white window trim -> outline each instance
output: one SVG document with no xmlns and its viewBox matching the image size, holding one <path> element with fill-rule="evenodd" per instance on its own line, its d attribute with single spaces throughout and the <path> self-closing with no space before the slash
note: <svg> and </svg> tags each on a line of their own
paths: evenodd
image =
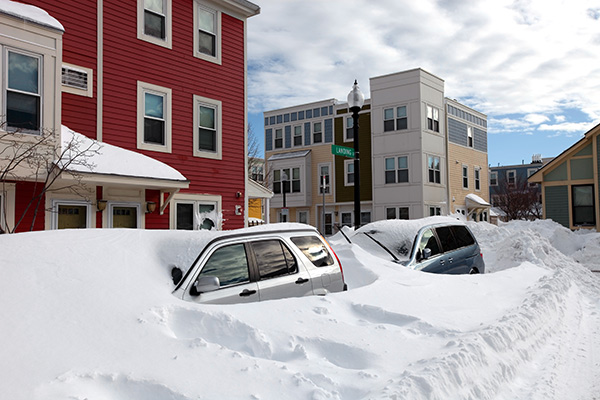
<svg viewBox="0 0 600 400">
<path fill-rule="evenodd" d="M 467 126 L 467 147 L 474 148 L 474 136 L 473 127 L 469 126 Z"/>
<path fill-rule="evenodd" d="M 293 125 L 292 128 L 292 147 L 301 147 L 303 146 L 304 138 L 303 128 L 302 125 Z M 300 136 L 299 134 L 300 140 L 300 144 L 298 145 L 297 146 L 294 142 L 296 137 L 298 137 L 299 136 L 295 135 L 296 131 L 296 128 L 300 128 Z"/>
<path fill-rule="evenodd" d="M 61 66 L 73 70 L 78 70 L 87 74 L 87 79 L 88 85 L 86 90 L 63 84 L 62 83 L 62 67 L 61 70 L 61 91 L 64 92 L 87 97 L 93 97 L 93 69 L 83 67 L 63 62 Z"/>
<path fill-rule="evenodd" d="M 144 28 L 145 24 L 144 17 L 144 0 L 137 0 L 138 7 L 137 24 L 137 38 L 166 48 L 172 49 L 172 0 L 163 0 L 165 3 L 166 12 L 165 25 L 165 40 L 144 33 Z"/>
<path fill-rule="evenodd" d="M 490 171 L 490 177 L 489 175 L 490 182 L 490 186 L 498 186 L 498 172 L 496 171 Z M 492 182 L 492 178 L 495 174 L 495 179 L 496 183 L 494 185 Z"/>
<path fill-rule="evenodd" d="M 481 171 L 482 171 L 481 167 L 474 167 L 474 188 L 476 191 L 480 191 L 482 190 L 481 179 Z M 479 178 L 477 178 L 477 170 L 479 173 Z M 477 182 L 479 182 L 479 190 L 477 187 Z"/>
<path fill-rule="evenodd" d="M 56 199 L 52 199 L 52 207 L 51 230 L 58 230 L 58 205 L 65 205 L 86 206 L 86 228 L 92 228 L 92 214 L 91 203 L 88 201 L 66 200 Z"/>
<path fill-rule="evenodd" d="M 462 188 L 465 189 L 469 189 L 469 173 L 468 175 L 469 170 L 468 165 L 464 164 L 462 164 L 461 173 Z M 465 187 L 464 181 L 465 183 L 465 178 L 466 178 L 467 184 Z M 465 175 L 465 170 L 466 172 L 466 176 Z"/>
<path fill-rule="evenodd" d="M 299 222 L 300 220 L 300 214 L 302 213 L 306 213 L 306 224 L 309 224 L 310 222 L 310 211 L 308 210 L 297 210 L 296 215 L 296 222 Z"/>
<path fill-rule="evenodd" d="M 193 153 L 195 157 L 198 157 L 221 160 L 222 158 L 222 102 L 217 100 L 207 98 L 202 96 L 194 95 L 193 134 L 193 143 L 194 149 Z M 213 152 L 199 149 L 199 138 L 198 134 L 199 122 L 199 105 L 204 105 L 215 109 L 216 139 L 216 146 L 217 150 Z"/>
<path fill-rule="evenodd" d="M 222 17 L 220 11 L 208 6 L 201 1 L 195 0 L 193 4 L 194 8 L 193 13 L 194 22 L 193 33 L 194 57 L 198 58 L 221 65 L 222 61 L 221 55 L 222 51 L 221 41 L 222 33 Z M 198 8 L 200 7 L 207 11 L 215 14 L 216 29 L 215 50 L 215 57 L 198 51 L 199 42 L 198 37 L 199 26 L 198 25 Z"/>
<path fill-rule="evenodd" d="M 318 169 L 318 188 L 317 192 L 321 197 L 323 194 L 323 192 L 321 192 L 321 168 L 324 167 L 328 167 L 329 182 L 328 185 L 329 191 L 324 193 L 326 194 L 324 195 L 331 195 L 332 193 L 332 164 L 330 163 L 319 163 L 317 167 Z"/>
<path fill-rule="evenodd" d="M 354 165 L 354 159 L 346 159 L 348 160 L 344 160 L 344 185 L 347 186 L 354 186 L 354 182 L 348 182 L 348 164 L 350 164 Z M 354 171 L 355 176 L 356 175 L 356 171 Z"/>
<path fill-rule="evenodd" d="M 15 208 L 16 188 L 16 184 L 12 183 L 2 183 L 0 187 L 0 195 L 2 195 L 2 200 L 0 200 L 0 229 L 6 232 L 10 229 L 14 229 L 15 219 Z"/>
<path fill-rule="evenodd" d="M 212 203 L 216 205 L 216 213 L 218 221 L 216 221 L 216 230 L 222 230 L 222 197 L 217 195 L 188 194 L 179 194 L 175 195 L 169 207 L 170 229 L 172 230 L 176 230 L 176 222 L 177 203 L 181 202 L 184 203 L 196 202 L 201 203 Z M 195 225 L 198 221 L 194 221 Z"/>
<path fill-rule="evenodd" d="M 109 201 L 107 205 L 108 217 L 108 227 L 113 229 L 113 211 L 114 207 L 127 207 L 136 208 L 137 215 L 136 218 L 137 229 L 141 228 L 141 207 L 140 203 L 124 202 L 111 202 Z"/>
<path fill-rule="evenodd" d="M 44 101 L 45 77 L 44 69 L 45 65 L 44 60 L 44 55 L 19 48 L 5 46 L 2 52 L 1 66 L 0 70 L 5 71 L 0 78 L 0 86 L 2 89 L 2 93 L 0 96 L 0 115 L 4 115 L 6 119 L 7 112 L 6 108 L 8 102 L 7 98 L 8 86 L 8 66 L 9 60 L 8 53 L 10 52 L 19 54 L 38 59 L 38 93 L 34 94 L 29 92 L 21 92 L 29 95 L 37 95 L 39 98 L 40 104 L 38 120 L 39 118 L 39 129 L 35 130 L 23 129 L 12 127 L 8 127 L 6 122 L 0 129 L 0 130 L 9 131 L 19 131 L 19 133 L 34 134 L 39 135 L 44 128 L 44 111 L 45 105 Z"/>
<path fill-rule="evenodd" d="M 172 91 L 171 89 L 140 81 L 137 81 L 137 148 L 140 149 L 168 153 L 172 153 Z M 144 142 L 144 132 L 145 102 L 144 95 L 147 91 L 152 93 L 165 96 L 166 102 L 164 111 L 165 115 L 165 144 L 163 145 L 148 143 Z"/>
<path fill-rule="evenodd" d="M 513 170 L 507 170 L 506 173 L 506 181 L 507 185 L 515 185 L 516 187 L 517 179 L 517 174 L 516 169 L 511 169 Z M 514 181 L 515 182 L 511 183 L 510 182 L 509 174 L 512 172 L 514 176 Z"/>
<path fill-rule="evenodd" d="M 348 135 L 348 129 L 351 129 L 349 128 L 347 126 L 347 120 L 349 119 L 353 121 L 353 123 L 354 125 L 353 117 L 348 117 L 347 115 L 344 119 L 345 122 L 343 123 L 345 124 L 344 129 L 344 142 L 354 142 L 354 138 L 349 138 Z M 354 126 L 352 126 L 351 130 L 354 130 Z M 354 135 L 354 132 L 353 133 Z"/>
</svg>

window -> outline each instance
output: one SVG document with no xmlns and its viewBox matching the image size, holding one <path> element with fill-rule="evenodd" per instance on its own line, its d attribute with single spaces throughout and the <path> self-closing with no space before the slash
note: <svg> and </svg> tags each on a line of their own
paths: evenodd
<svg viewBox="0 0 600 400">
<path fill-rule="evenodd" d="M 298 264 L 288 248 L 278 240 L 265 240 L 263 241 L 252 242 L 251 245 L 255 255 L 260 258 L 260 263 L 258 263 L 260 280 L 270 279 L 280 276 L 297 273 L 298 269 Z"/>
<path fill-rule="evenodd" d="M 295 168 L 290 168 L 274 170 L 273 173 L 273 193 L 278 194 L 284 193 L 282 191 L 282 186 L 286 193 L 301 193 L 300 167 Z"/>
<path fill-rule="evenodd" d="M 430 206 L 429 209 L 429 215 L 432 216 L 437 216 L 441 215 L 441 209 L 440 207 Z"/>
<path fill-rule="evenodd" d="M 441 246 L 442 250 L 445 252 L 451 251 L 456 249 L 459 247 L 458 243 L 453 234 L 450 226 L 442 226 L 436 228 L 436 232 L 438 236 Z"/>
<path fill-rule="evenodd" d="M 334 264 L 334 261 L 330 253 L 321 240 L 314 236 L 305 236 L 303 237 L 292 237 L 291 240 L 313 264 L 317 267 L 329 266 Z"/>
<path fill-rule="evenodd" d="M 467 128 L 467 143 L 468 147 L 473 147 L 474 142 L 473 139 L 473 128 L 469 126 Z"/>
<path fill-rule="evenodd" d="M 354 121 L 352 117 L 347 117 L 346 120 L 346 131 L 345 129 L 346 134 L 345 141 L 353 141 L 354 139 Z"/>
<path fill-rule="evenodd" d="M 276 129 L 275 132 L 275 143 L 274 147 L 277 149 L 279 148 L 283 148 L 283 133 L 282 129 Z"/>
<path fill-rule="evenodd" d="M 322 124 L 321 122 L 317 122 L 313 124 L 313 143 L 321 143 L 322 141 Z"/>
<path fill-rule="evenodd" d="M 93 69 L 76 66 L 71 64 L 63 63 L 62 66 L 62 76 L 61 74 L 62 91 L 78 95 L 89 97 L 93 97 Z"/>
<path fill-rule="evenodd" d="M 510 170 L 506 172 L 507 181 L 508 187 L 515 187 L 516 185 L 516 170 Z"/>
<path fill-rule="evenodd" d="M 293 145 L 296 146 L 301 146 L 302 144 L 302 127 L 299 125 L 294 127 L 293 140 Z"/>
<path fill-rule="evenodd" d="M 409 218 L 409 207 L 389 207 L 391 208 L 386 208 L 386 219 L 397 219 L 408 220 Z"/>
<path fill-rule="evenodd" d="M 497 186 L 498 184 L 498 172 L 496 171 L 490 171 L 490 186 Z"/>
<path fill-rule="evenodd" d="M 480 191 L 481 190 L 480 183 L 480 168 L 474 168 L 474 175 L 475 189 L 476 191 Z"/>
<path fill-rule="evenodd" d="M 324 229 L 325 231 L 325 235 L 327 235 L 328 236 L 333 234 L 333 218 L 332 213 L 325 213 L 325 225 Z"/>
<path fill-rule="evenodd" d="M 194 120 L 195 131 L 194 134 L 194 156 L 215 159 L 222 159 L 222 135 L 221 112 L 221 103 L 220 101 L 194 95 L 194 101 L 195 105 Z"/>
<path fill-rule="evenodd" d="M 401 183 L 408 182 L 408 156 L 400 156 L 402 157 L 386 158 L 385 161 L 385 184 L 394 183 Z"/>
<path fill-rule="evenodd" d="M 131 228 L 135 229 L 140 228 L 140 204 L 129 204 L 109 203 L 109 227 L 114 228 Z"/>
<path fill-rule="evenodd" d="M 81 201 L 72 201 L 54 200 L 52 203 L 52 229 L 83 229 L 91 227 L 91 207 L 90 203 Z"/>
<path fill-rule="evenodd" d="M 361 221 L 361 225 L 363 225 L 367 224 L 371 222 L 371 212 L 361 212 L 360 215 Z"/>
<path fill-rule="evenodd" d="M 298 211 L 297 220 L 299 223 L 308 224 L 309 222 L 308 211 L 302 210 L 304 211 Z"/>
<path fill-rule="evenodd" d="M 428 181 L 431 183 L 435 183 L 440 184 L 441 182 L 440 159 L 440 157 L 434 156 L 428 156 Z"/>
<path fill-rule="evenodd" d="M 594 192 L 594 185 L 580 185 L 572 187 L 573 217 L 573 225 L 595 225 L 595 215 Z"/>
<path fill-rule="evenodd" d="M 452 231 L 457 242 L 457 247 L 464 247 L 472 245 L 476 242 L 473 237 L 469 231 L 465 226 L 457 225 L 450 227 Z"/>
<path fill-rule="evenodd" d="M 425 249 L 429 249 L 431 252 L 430 257 L 441 253 L 439 244 L 435 235 L 432 229 L 427 229 L 422 235 L 419 243 L 417 256 L 417 260 L 422 259 L 422 254 Z"/>
<path fill-rule="evenodd" d="M 319 193 L 321 194 L 326 193 L 324 194 L 329 194 L 330 192 L 330 165 L 328 164 L 326 165 L 319 165 Z"/>
<path fill-rule="evenodd" d="M 221 64 L 221 13 L 199 2 L 194 2 L 194 56 L 214 63 Z"/>
<path fill-rule="evenodd" d="M 138 130 L 137 145 L 139 149 L 149 150 L 170 153 L 171 151 L 171 89 L 151 84 L 138 81 Z"/>
<path fill-rule="evenodd" d="M 439 132 L 439 111 L 438 109 L 428 105 L 427 108 L 427 128 L 432 131 Z"/>
<path fill-rule="evenodd" d="M 342 212 L 341 215 L 341 225 L 351 227 L 352 225 L 352 213 L 350 212 Z"/>
<path fill-rule="evenodd" d="M 538 169 L 536 168 L 530 168 L 528 169 L 527 170 L 527 176 L 528 178 L 535 173 Z M 528 185 L 530 187 L 536 187 L 537 185 L 537 183 L 535 182 L 529 182 Z"/>
<path fill-rule="evenodd" d="M 183 199 L 174 201 L 175 217 L 175 227 L 179 230 L 209 230 L 218 229 L 218 213 L 219 201 L 213 201 L 209 199 L 205 200 L 185 200 Z"/>
<path fill-rule="evenodd" d="M 344 160 L 344 169 L 345 167 L 344 182 L 345 186 L 354 186 L 354 162 L 353 158 L 348 160 Z"/>
<path fill-rule="evenodd" d="M 468 189 L 469 188 L 468 175 L 468 166 L 464 165 L 462 167 L 462 184 L 464 189 Z"/>
<path fill-rule="evenodd" d="M 203 267 L 199 277 L 208 276 L 213 276 L 219 278 L 220 286 L 222 287 L 245 282 L 249 282 L 249 274 L 247 256 L 244 244 L 234 244 L 219 248 L 213 253 Z"/>
<path fill-rule="evenodd" d="M 406 106 L 400 106 L 400 107 L 384 109 L 384 132 L 407 129 L 407 111 Z"/>
<path fill-rule="evenodd" d="M 172 27 L 171 14 L 172 0 L 138 0 L 138 24 L 137 35 L 138 39 L 168 48 L 172 48 Z"/>
<path fill-rule="evenodd" d="M 7 127 L 13 129 L 33 132 L 34 131 L 39 132 L 41 121 L 41 105 L 42 101 L 41 97 L 41 57 L 26 54 L 13 51 L 7 51 L 7 77 L 5 115 Z"/>
</svg>

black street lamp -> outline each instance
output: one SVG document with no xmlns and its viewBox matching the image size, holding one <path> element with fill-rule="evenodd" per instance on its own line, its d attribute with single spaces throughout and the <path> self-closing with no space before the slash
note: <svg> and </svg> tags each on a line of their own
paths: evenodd
<svg viewBox="0 0 600 400">
<path fill-rule="evenodd" d="M 364 104 L 364 96 L 359 88 L 356 79 L 352 89 L 348 96 L 348 104 L 349 108 L 352 113 L 353 123 L 354 157 L 354 221 L 355 229 L 360 228 L 360 177 L 359 142 L 359 112 Z"/>
</svg>

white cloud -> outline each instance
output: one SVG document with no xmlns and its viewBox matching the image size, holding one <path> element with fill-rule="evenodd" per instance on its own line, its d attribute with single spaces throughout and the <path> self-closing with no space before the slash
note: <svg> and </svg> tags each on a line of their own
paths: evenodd
<svg viewBox="0 0 600 400">
<path fill-rule="evenodd" d="M 587 1 L 569 2 L 550 0 L 515 1 L 511 0 L 465 2 L 424 0 L 416 2 L 405 0 L 385 0 L 374 2 L 363 0 L 336 1 L 298 0 L 260 0 L 261 14 L 248 21 L 249 42 L 248 49 L 250 72 L 248 85 L 250 110 L 256 112 L 334 97 L 344 100 L 356 77 L 364 93 L 369 91 L 369 77 L 420 67 L 444 79 L 446 95 L 458 100 L 469 99 L 469 105 L 491 117 L 506 115 L 526 115 L 522 128 L 531 132 L 530 126 L 550 121 L 547 115 L 559 115 L 566 107 L 579 109 L 593 120 L 600 115 L 600 67 L 595 67 L 600 45 L 598 10 Z M 502 128 L 516 129 L 513 124 Z M 500 126 L 504 121 L 500 119 L 495 122 Z"/>
</svg>

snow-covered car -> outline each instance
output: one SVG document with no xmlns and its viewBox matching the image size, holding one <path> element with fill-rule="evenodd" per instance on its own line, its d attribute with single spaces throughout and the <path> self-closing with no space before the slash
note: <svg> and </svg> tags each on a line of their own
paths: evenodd
<svg viewBox="0 0 600 400">
<path fill-rule="evenodd" d="M 412 269 L 435 273 L 454 274 L 472 274 L 485 272 L 485 265 L 479 244 L 466 224 L 456 219 L 448 217 L 430 217 L 416 220 L 389 220 L 373 222 L 358 229 L 350 238 L 352 242 L 371 250 L 375 249 L 382 250 L 396 262 Z"/>
<path fill-rule="evenodd" d="M 347 290 L 340 261 L 327 242 L 314 227 L 301 224 L 274 224 L 259 227 L 228 232 L 220 235 L 204 246 L 195 261 L 185 274 L 179 267 L 173 267 L 172 276 L 176 287 L 173 293 L 184 300 L 202 303 L 215 303 L 222 304 L 251 302 L 310 295 L 320 295 Z"/>
</svg>

